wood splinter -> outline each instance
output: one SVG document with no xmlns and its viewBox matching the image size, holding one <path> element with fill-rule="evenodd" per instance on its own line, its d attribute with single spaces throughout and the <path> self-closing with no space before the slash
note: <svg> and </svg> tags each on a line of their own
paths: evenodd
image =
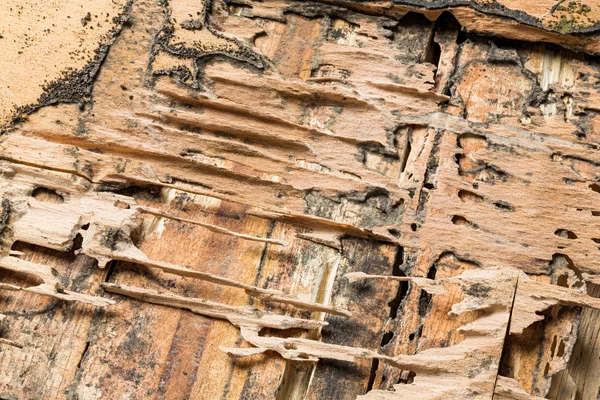
<svg viewBox="0 0 600 400">
<path fill-rule="evenodd" d="M 281 240 L 268 238 L 264 238 L 235 232 L 219 226 L 198 221 L 180 217 L 174 215 L 163 211 L 152 208 L 141 206 L 137 206 L 136 209 L 144 213 L 151 214 L 157 216 L 200 226 L 205 228 L 213 232 L 220 233 L 244 239 L 252 241 L 262 242 L 282 246 L 287 246 L 288 242 Z"/>
<path fill-rule="evenodd" d="M 266 328 L 280 329 L 282 330 L 295 328 L 306 329 L 313 329 L 323 327 L 329 323 L 318 320 L 309 320 L 285 316 L 259 310 L 250 306 L 234 306 L 207 300 L 187 297 L 166 293 L 161 293 L 153 290 L 124 285 L 103 282 L 102 286 L 106 291 L 132 297 L 150 303 L 185 309 L 201 315 L 219 319 L 227 320 L 237 327 L 248 326 L 256 327 L 257 329 Z"/>
<path fill-rule="evenodd" d="M 0 284 L 0 289 L 15 291 L 21 290 L 46 296 L 69 302 L 74 301 L 92 305 L 98 307 L 104 307 L 115 303 L 113 300 L 103 298 L 67 290 L 65 290 L 61 283 L 55 275 L 55 272 L 48 266 L 27 261 L 15 257 L 9 256 L 0 258 L 0 268 L 7 270 L 32 276 L 41 281 L 38 285 L 29 287 L 21 287 L 9 284 Z"/>
<path fill-rule="evenodd" d="M 207 272 L 198 271 L 179 265 L 150 259 L 132 243 L 127 234 L 124 235 L 124 239 L 115 244 L 116 248 L 110 249 L 100 244 L 102 240 L 102 231 L 94 232 L 94 228 L 90 228 L 80 252 L 96 259 L 103 264 L 110 260 L 129 262 L 143 265 L 180 276 L 193 278 L 221 285 L 243 289 L 247 294 L 263 300 L 288 304 L 309 311 L 317 311 L 344 316 L 351 316 L 350 311 L 333 306 L 315 302 L 302 300 L 293 295 L 280 291 L 260 288 Z"/>
<path fill-rule="evenodd" d="M 165 272 L 181 276 L 193 278 L 221 285 L 243 289 L 247 294 L 258 298 L 265 301 L 269 301 L 287 304 L 309 311 L 319 311 L 348 317 L 352 315 L 349 311 L 334 306 L 308 301 L 302 300 L 293 295 L 275 290 L 263 289 L 234 280 L 209 273 L 193 270 L 189 268 L 170 263 L 152 260 L 147 258 L 133 257 L 129 255 L 113 253 L 112 259 L 122 261 L 136 263 L 159 269 Z"/>
<path fill-rule="evenodd" d="M 0 344 L 3 344 L 15 347 L 21 349 L 25 346 L 10 340 L 2 338 L 0 338 Z"/>
</svg>

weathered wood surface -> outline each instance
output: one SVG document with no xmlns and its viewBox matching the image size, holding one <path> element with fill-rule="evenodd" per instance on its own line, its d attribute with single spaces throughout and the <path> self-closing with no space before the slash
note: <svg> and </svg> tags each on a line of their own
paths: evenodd
<svg viewBox="0 0 600 400">
<path fill-rule="evenodd" d="M 600 266 L 600 85 L 600 4 L 594 1 L 392 1 L 106 0 L 37 2 L 10 0 L 0 5 L 0 68 L 0 398 L 13 399 L 356 399 L 596 399 L 600 387 L 598 337 Z"/>
</svg>

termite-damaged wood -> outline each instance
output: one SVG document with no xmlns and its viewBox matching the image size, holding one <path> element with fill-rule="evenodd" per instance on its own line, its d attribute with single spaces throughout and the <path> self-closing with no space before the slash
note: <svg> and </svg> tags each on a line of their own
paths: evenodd
<svg viewBox="0 0 600 400">
<path fill-rule="evenodd" d="M 13 347 L 23 348 L 23 346 L 12 340 L 11 340 L 4 338 L 0 338 L 0 344 L 2 345 L 15 346 Z M 17 286 L 8 284 L 2 284 L 1 286 L 0 284 L 0 289 L 5 290 L 12 290 L 16 291 L 21 289 Z M 7 329 L 5 320 L 6 316 L 2 314 L 0 314 L 0 327 L 1 331 L 3 331 Z"/>
<path fill-rule="evenodd" d="M 506 400 L 537 400 L 545 398 L 543 397 L 532 396 L 525 391 L 519 386 L 518 382 L 513 379 L 504 377 L 502 376 L 498 376 L 495 389 L 494 395 L 493 399 Z"/>
<path fill-rule="evenodd" d="M 600 233 L 596 225 L 600 187 L 600 66 L 597 61 L 600 10 L 594 1 L 358 1 L 137 0 L 48 3 L 9 1 L 0 6 L 2 58 L 0 88 L 0 398 L 96 399 L 101 398 L 449 399 L 596 398 L 600 381 L 592 366 L 597 365 L 597 327 Z"/>
</svg>

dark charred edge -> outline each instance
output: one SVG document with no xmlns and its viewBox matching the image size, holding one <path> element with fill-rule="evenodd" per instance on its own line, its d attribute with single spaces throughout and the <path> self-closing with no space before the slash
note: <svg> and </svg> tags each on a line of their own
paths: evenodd
<svg viewBox="0 0 600 400">
<path fill-rule="evenodd" d="M 483 14 L 510 19 L 520 23 L 533 26 L 550 31 L 547 27 L 543 26 L 540 20 L 520 10 L 512 10 L 499 3 L 495 0 L 485 5 L 469 0 L 439 0 L 435 1 L 425 0 L 393 0 L 393 4 L 413 8 L 412 12 L 427 11 L 449 11 L 453 8 L 464 7 L 468 7 Z M 361 5 L 381 3 L 379 0 L 364 0 L 357 3 Z M 328 4 L 336 4 L 336 0 L 315 0 Z M 338 3 L 344 6 L 349 4 L 348 2 Z M 590 31 L 595 30 L 590 27 Z M 600 27 L 600 22 L 597 27 Z"/>
<path fill-rule="evenodd" d="M 486 4 L 481 4 L 474 1 L 466 0 L 439 0 L 434 2 L 430 2 L 426 0 L 394 0 L 395 4 L 408 6 L 423 10 L 444 10 L 459 7 L 468 7 L 483 14 L 513 20 L 519 23 L 532 26 L 548 32 L 558 33 L 564 35 L 597 32 L 600 28 L 600 21 L 588 27 L 575 29 L 566 32 L 544 25 L 539 18 L 534 17 L 521 10 L 512 10 L 494 0 Z M 376 0 L 365 0 L 365 2 L 376 2 Z"/>
<path fill-rule="evenodd" d="M 359 15 L 382 16 L 381 14 L 374 14 L 364 10 L 356 11 L 349 8 L 347 4 L 335 4 L 334 2 L 315 0 L 317 1 L 304 1 L 296 3 L 292 3 L 286 6 L 283 12 L 285 14 L 296 14 L 308 19 L 325 18 L 335 18 L 346 19 L 352 15 Z M 388 29 L 395 26 L 399 22 L 395 19 L 391 19 L 388 21 L 381 21 L 381 28 Z"/>
<path fill-rule="evenodd" d="M 533 27 L 545 32 L 568 36 L 576 37 L 582 40 L 598 40 L 600 28 L 600 20 L 587 28 L 572 29 L 566 32 L 543 25 L 540 20 L 522 11 L 509 9 L 495 2 L 490 5 L 479 4 L 466 0 L 443 0 L 430 4 L 421 0 L 406 1 L 402 0 L 394 0 L 394 4 L 412 8 L 406 12 L 423 13 L 427 11 L 445 11 L 452 14 L 452 8 L 468 7 L 487 16 L 506 20 Z M 387 12 L 389 7 L 382 7 L 381 11 L 368 10 L 356 8 L 357 12 L 364 15 L 387 17 L 393 21 L 398 20 L 398 12 L 392 13 Z M 335 6 L 339 9 L 353 10 L 357 5 L 346 0 L 317 0 L 324 6 Z M 566 43 L 546 41 L 544 43 L 551 43 L 566 49 L 594 56 L 600 55 L 600 52 L 587 51 L 583 45 L 571 45 Z M 493 34 L 489 34 L 473 31 L 473 33 L 481 37 L 500 37 Z M 370 3 L 377 4 L 378 0 L 364 0 L 357 4 L 362 5 Z M 299 10 L 307 7 L 297 6 L 294 11 L 302 14 L 308 12 Z M 322 15 L 313 12 L 314 16 Z"/>
<path fill-rule="evenodd" d="M 202 64 L 213 58 L 224 58 L 239 62 L 243 65 L 249 65 L 260 71 L 264 69 L 268 63 L 263 57 L 238 40 L 227 36 L 219 32 L 212 26 L 210 18 L 213 8 L 213 0 L 207 0 L 202 7 L 200 12 L 200 19 L 193 20 L 193 25 L 188 21 L 183 21 L 182 28 L 191 30 L 196 29 L 206 29 L 217 37 L 225 40 L 238 49 L 230 51 L 226 49 L 218 50 L 204 51 L 188 47 L 183 43 L 171 44 L 171 40 L 174 33 L 174 25 L 171 18 L 171 13 L 168 0 L 158 0 L 165 14 L 165 21 L 162 27 L 156 35 L 152 48 L 151 63 L 160 50 L 180 59 L 194 59 L 194 72 L 183 66 L 176 66 L 170 69 L 154 71 L 153 75 L 157 76 L 164 75 L 175 77 L 180 83 L 188 85 L 189 78 L 193 79 L 192 89 L 201 89 L 200 82 L 202 78 Z"/>
<path fill-rule="evenodd" d="M 115 25 L 105 36 L 106 43 L 101 44 L 95 51 L 95 57 L 85 66 L 80 70 L 72 71 L 63 71 L 63 77 L 48 83 L 43 86 L 43 92 L 35 104 L 31 104 L 19 107 L 15 109 L 13 119 L 5 125 L 0 127 L 0 135 L 15 128 L 15 126 L 24 120 L 23 116 L 30 114 L 45 106 L 53 105 L 61 103 L 79 103 L 80 109 L 84 109 L 86 104 L 90 103 L 92 99 L 92 92 L 94 83 L 102 65 L 110 48 L 128 22 L 130 16 L 133 0 L 128 0 L 121 13 L 113 18 L 112 21 Z"/>
</svg>

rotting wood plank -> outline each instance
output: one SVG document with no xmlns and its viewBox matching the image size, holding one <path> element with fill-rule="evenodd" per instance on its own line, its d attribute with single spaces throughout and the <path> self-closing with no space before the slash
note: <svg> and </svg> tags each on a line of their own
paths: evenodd
<svg viewBox="0 0 600 400">
<path fill-rule="evenodd" d="M 472 398 L 595 398 L 600 383 L 594 374 L 598 279 L 600 164 L 600 110 L 598 49 L 599 6 L 593 1 L 554 2 L 480 1 L 288 1 L 204 0 L 64 1 L 60 5 L 11 0 L 0 6 L 4 74 L 0 75 L 0 299 L 0 398 L 139 398 L 185 399 Z"/>
</svg>

